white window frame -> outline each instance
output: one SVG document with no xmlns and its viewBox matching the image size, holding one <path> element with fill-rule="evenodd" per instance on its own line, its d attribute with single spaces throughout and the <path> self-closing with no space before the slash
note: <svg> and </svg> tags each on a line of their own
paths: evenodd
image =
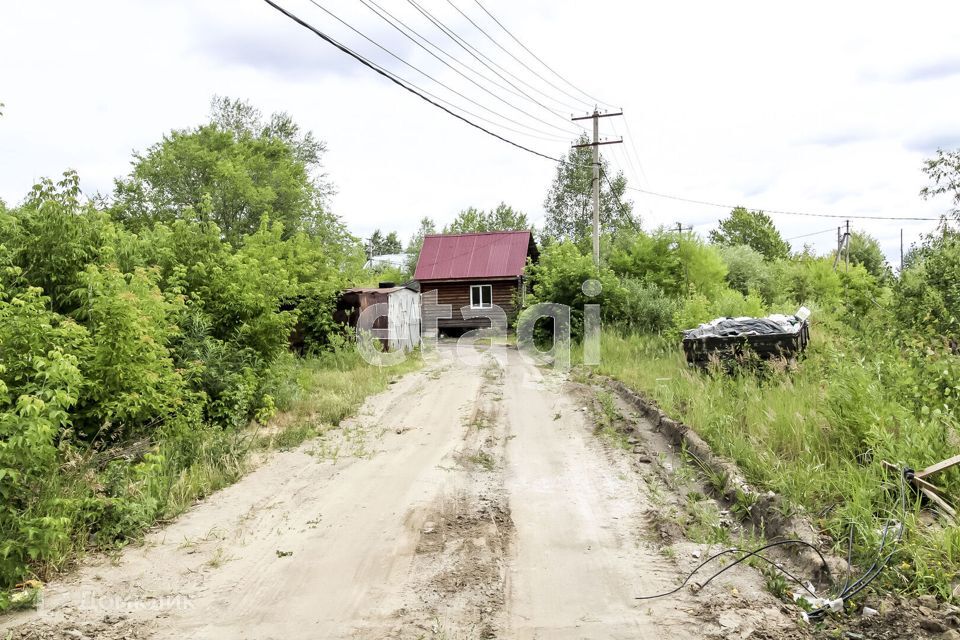
<svg viewBox="0 0 960 640">
<path fill-rule="evenodd" d="M 493 307 L 492 299 L 492 284 L 481 284 L 477 285 L 470 285 L 470 309 L 488 309 Z M 480 306 L 474 305 L 473 290 L 478 288 L 480 292 L 479 296 Z M 489 290 L 488 302 L 485 305 L 483 299 L 483 292 L 485 287 Z"/>
</svg>

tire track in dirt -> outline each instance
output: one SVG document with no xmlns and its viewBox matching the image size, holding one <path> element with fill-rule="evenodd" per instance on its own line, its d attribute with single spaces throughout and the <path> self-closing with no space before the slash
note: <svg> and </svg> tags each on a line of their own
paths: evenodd
<svg viewBox="0 0 960 640">
<path fill-rule="evenodd" d="M 504 488 L 504 465 L 505 431 L 499 416 L 504 372 L 494 359 L 488 357 L 482 367 L 483 383 L 479 389 L 472 409 L 464 415 L 462 444 L 442 462 L 450 477 L 437 498 L 423 513 L 423 524 L 410 572 L 411 579 L 404 605 L 394 615 L 405 623 L 389 637 L 408 638 L 438 637 L 447 639 L 503 637 L 506 571 L 506 562 L 513 531 Z"/>
</svg>

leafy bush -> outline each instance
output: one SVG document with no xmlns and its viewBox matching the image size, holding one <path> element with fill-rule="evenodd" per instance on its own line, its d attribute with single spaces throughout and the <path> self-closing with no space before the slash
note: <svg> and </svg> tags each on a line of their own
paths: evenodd
<svg viewBox="0 0 960 640">
<path fill-rule="evenodd" d="M 77 175 L 69 171 L 61 182 L 41 181 L 18 208 L 0 207 L 0 611 L 10 604 L 5 591 L 30 574 L 47 577 L 87 545 L 114 546 L 140 533 L 158 517 L 181 511 L 196 498 L 240 476 L 250 444 L 249 421 L 267 419 L 275 411 L 273 363 L 287 357 L 292 329 L 299 320 L 312 349 L 338 342 L 330 311 L 337 291 L 360 272 L 364 257 L 358 241 L 322 206 L 329 186 L 316 172 L 323 146 L 281 114 L 266 121 L 244 103 L 219 101 L 212 122 L 196 130 L 174 132 L 136 161 L 132 176 L 118 183 L 113 202 L 83 200 Z M 362 395 L 386 379 L 376 371 L 346 394 L 337 386 L 336 411 L 350 411 Z M 325 385 L 330 381 L 318 373 L 295 384 Z M 315 395 L 299 392 L 304 404 L 313 404 Z M 338 367 L 345 363 L 333 359 L 323 366 Z M 366 363 L 350 362 L 356 374 Z"/>
<path fill-rule="evenodd" d="M 87 438 L 100 437 L 117 440 L 131 435 L 148 422 L 162 418 L 175 410 L 184 391 L 182 378 L 174 369 L 174 364 L 167 347 L 175 328 L 171 318 L 182 302 L 177 298 L 167 299 L 157 287 L 157 274 L 139 269 L 126 276 L 115 267 L 90 265 L 79 277 L 83 288 L 74 292 L 79 304 L 76 314 L 87 328 L 90 337 L 89 346 L 83 353 L 81 369 L 86 380 L 74 418 L 75 429 Z"/>
<path fill-rule="evenodd" d="M 554 303 L 568 305 L 571 309 L 571 334 L 578 339 L 583 333 L 583 309 L 585 304 L 600 304 L 602 316 L 617 322 L 621 318 L 623 299 L 623 288 L 614 273 L 609 269 L 596 267 L 591 256 L 584 254 L 572 242 L 564 241 L 547 246 L 542 252 L 538 264 L 532 266 L 529 271 L 533 284 L 533 294 L 527 302 L 532 303 Z M 589 280 L 597 280 L 601 286 L 600 294 L 588 297 L 584 292 L 584 283 Z"/>
<path fill-rule="evenodd" d="M 690 234 L 681 234 L 660 229 L 651 234 L 640 233 L 630 236 L 622 236 L 615 244 L 610 257 L 610 267 L 618 276 L 636 278 L 656 285 L 667 294 L 673 296 L 685 295 L 691 291 L 710 295 L 726 287 L 725 280 L 727 268 L 716 249 Z"/>
<path fill-rule="evenodd" d="M 960 322 L 960 237 L 955 233 L 946 231 L 941 235 L 931 237 L 915 254 L 909 265 L 902 274 L 895 290 L 896 312 L 901 322 L 916 331 L 949 335 L 955 333 Z"/>
<path fill-rule="evenodd" d="M 614 320 L 619 325 L 629 330 L 644 333 L 659 333 L 668 329 L 673 325 L 675 313 L 678 307 L 678 301 L 666 295 L 656 284 L 648 283 L 632 278 L 627 278 L 622 281 L 623 292 L 621 305 Z"/>
<path fill-rule="evenodd" d="M 728 269 L 726 277 L 727 284 L 732 289 L 746 295 L 752 291 L 758 293 L 768 303 L 773 301 L 777 295 L 776 276 L 775 267 L 765 260 L 764 256 L 747 245 L 721 245 L 716 248 Z"/>
<path fill-rule="evenodd" d="M 700 324 L 721 317 L 738 317 L 742 316 L 761 317 L 768 314 L 762 301 L 756 293 L 745 295 L 727 288 L 712 299 L 700 294 L 694 294 L 683 301 L 676 313 L 674 319 L 674 326 L 679 330 L 694 328 Z"/>
</svg>

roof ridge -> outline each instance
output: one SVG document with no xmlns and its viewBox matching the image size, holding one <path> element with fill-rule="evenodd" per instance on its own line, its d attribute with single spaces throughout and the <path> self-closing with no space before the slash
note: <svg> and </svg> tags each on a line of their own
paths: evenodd
<svg viewBox="0 0 960 640">
<path fill-rule="evenodd" d="M 461 233 L 439 233 L 425 234 L 424 237 L 453 237 L 474 236 L 500 234 L 519 234 L 521 233 L 532 234 L 532 230 L 504 230 L 502 231 L 463 232 Z"/>
</svg>

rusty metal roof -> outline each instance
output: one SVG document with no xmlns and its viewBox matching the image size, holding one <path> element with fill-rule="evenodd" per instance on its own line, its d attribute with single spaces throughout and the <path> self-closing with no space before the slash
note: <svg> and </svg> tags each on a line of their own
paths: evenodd
<svg viewBox="0 0 960 640">
<path fill-rule="evenodd" d="M 444 235 L 440 234 L 425 236 L 414 276 L 416 280 L 518 277 L 523 273 L 528 253 L 536 251 L 530 231 L 503 231 L 499 232 L 470 233 Z"/>
</svg>

